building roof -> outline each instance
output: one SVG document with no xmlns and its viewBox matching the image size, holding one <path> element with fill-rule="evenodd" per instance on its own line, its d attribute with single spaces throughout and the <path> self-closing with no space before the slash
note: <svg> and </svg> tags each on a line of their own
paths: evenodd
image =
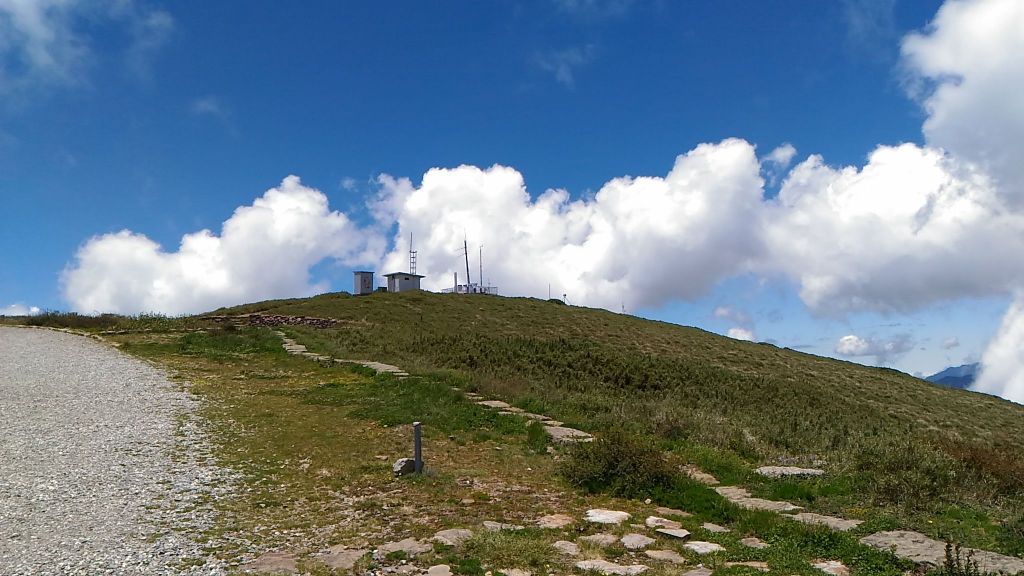
<svg viewBox="0 0 1024 576">
<path fill-rule="evenodd" d="M 397 276 L 409 276 L 418 278 L 422 278 L 426 276 L 405 272 L 391 272 L 393 273 L 384 274 L 382 275 L 386 277 Z"/>
<path fill-rule="evenodd" d="M 356 274 L 374 274 L 374 272 L 372 271 L 366 271 L 358 270 L 354 270 L 353 273 Z"/>
</svg>

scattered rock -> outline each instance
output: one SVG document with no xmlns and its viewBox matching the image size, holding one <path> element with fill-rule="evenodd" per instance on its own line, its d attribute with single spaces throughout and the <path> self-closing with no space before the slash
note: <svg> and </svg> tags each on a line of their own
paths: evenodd
<svg viewBox="0 0 1024 576">
<path fill-rule="evenodd" d="M 575 568 L 586 571 L 595 571 L 610 576 L 634 576 L 642 573 L 648 570 L 647 566 L 638 564 L 626 566 L 617 564 L 604 560 L 585 560 L 577 563 Z"/>
<path fill-rule="evenodd" d="M 731 562 L 726 562 L 725 567 L 746 567 L 765 572 L 770 571 L 770 567 L 766 562 L 756 561 L 735 561 Z"/>
<path fill-rule="evenodd" d="M 517 531 L 525 529 L 520 525 L 511 524 L 492 521 L 483 521 L 483 527 L 489 531 L 500 531 L 504 530 L 511 531 Z"/>
<path fill-rule="evenodd" d="M 592 435 L 577 429 L 561 426 L 557 426 L 545 425 L 545 430 L 555 443 L 568 444 L 579 442 L 589 442 L 593 440 Z"/>
<path fill-rule="evenodd" d="M 684 540 L 690 537 L 690 532 L 684 529 L 664 528 L 658 528 L 655 532 L 674 538 Z"/>
<path fill-rule="evenodd" d="M 610 546 L 618 541 L 617 537 L 613 535 L 605 533 L 601 533 L 588 536 L 580 537 L 579 540 L 597 545 L 603 547 Z"/>
<path fill-rule="evenodd" d="M 576 556 L 579 554 L 580 550 L 578 545 L 572 542 L 561 540 L 552 544 L 552 547 L 565 555 Z"/>
<path fill-rule="evenodd" d="M 834 576 L 850 576 L 850 571 L 842 562 L 833 560 L 817 560 L 811 563 L 813 567 L 821 571 Z"/>
<path fill-rule="evenodd" d="M 802 508 L 787 502 L 781 501 L 775 501 L 759 498 L 752 497 L 748 491 L 740 487 L 730 486 L 721 486 L 715 488 L 716 492 L 735 504 L 743 508 L 753 510 L 762 510 L 780 513 L 801 510 Z"/>
<path fill-rule="evenodd" d="M 860 539 L 862 544 L 881 550 L 893 550 L 896 556 L 929 567 L 941 567 L 945 558 L 945 543 L 928 537 L 921 533 L 910 531 L 889 531 L 875 533 Z M 1004 555 L 984 550 L 966 549 L 963 553 L 973 553 L 973 560 L 977 561 L 982 572 L 1001 572 L 1009 574 L 1024 572 L 1024 559 Z"/>
<path fill-rule="evenodd" d="M 794 467 L 795 466 L 763 466 L 756 469 L 755 472 L 763 476 L 773 478 L 796 476 L 820 476 L 824 474 L 824 470 L 818 469 Z"/>
<path fill-rule="evenodd" d="M 473 533 L 471 530 L 465 529 L 448 529 L 437 532 L 433 537 L 433 541 L 446 545 L 453 546 L 458 546 L 468 539 L 472 537 Z"/>
<path fill-rule="evenodd" d="M 532 572 L 526 570 L 520 569 L 502 569 L 497 572 L 506 576 L 532 576 Z"/>
<path fill-rule="evenodd" d="M 243 565 L 243 569 L 247 571 L 258 572 L 273 574 L 298 574 L 298 569 L 295 555 L 289 553 L 279 552 L 267 552 L 250 562 Z"/>
<path fill-rule="evenodd" d="M 632 550 L 639 550 L 647 547 L 655 542 L 655 539 L 639 534 L 631 533 L 623 536 L 620 540 L 625 548 Z"/>
<path fill-rule="evenodd" d="M 649 516 L 645 521 L 646 526 L 650 528 L 665 528 L 676 529 L 681 528 L 681 524 L 679 522 L 655 516 Z"/>
<path fill-rule="evenodd" d="M 428 568 L 427 572 L 427 576 L 451 576 L 453 574 L 449 565 L 436 565 Z"/>
<path fill-rule="evenodd" d="M 690 513 L 680 510 L 672 508 L 664 507 L 655 507 L 655 512 L 664 516 L 690 517 L 692 515 Z"/>
<path fill-rule="evenodd" d="M 849 520 L 836 517 L 804 512 L 785 516 L 806 524 L 826 526 L 837 531 L 848 531 L 863 523 L 861 520 Z"/>
<path fill-rule="evenodd" d="M 686 572 L 681 576 L 712 576 L 713 572 L 712 570 L 704 567 L 698 567 L 698 568 Z"/>
<path fill-rule="evenodd" d="M 726 533 L 732 531 L 729 529 L 724 527 L 710 522 L 707 522 L 701 525 L 703 529 L 713 533 Z"/>
<path fill-rule="evenodd" d="M 740 539 L 740 543 L 748 547 L 756 549 L 764 549 L 769 547 L 769 545 L 758 538 L 754 537 Z"/>
<path fill-rule="evenodd" d="M 413 564 L 402 564 L 397 566 L 383 568 L 380 572 L 386 573 L 402 575 L 418 574 L 421 572 L 420 568 Z"/>
<path fill-rule="evenodd" d="M 684 564 L 687 562 L 686 558 L 681 555 L 677 552 L 672 550 L 646 550 L 644 554 L 653 559 L 678 564 Z"/>
<path fill-rule="evenodd" d="M 700 555 L 703 555 L 725 551 L 725 548 L 716 543 L 701 541 L 692 541 L 684 544 L 683 547 Z"/>
<path fill-rule="evenodd" d="M 591 509 L 586 512 L 585 519 L 591 522 L 605 524 L 619 524 L 631 517 L 629 513 L 623 511 L 619 511 L 604 509 Z"/>
<path fill-rule="evenodd" d="M 719 484 L 719 481 L 713 476 L 700 470 L 697 466 L 691 464 L 683 467 L 682 471 L 688 475 L 692 479 L 709 486 L 714 486 Z"/>
<path fill-rule="evenodd" d="M 571 524 L 574 522 L 574 518 L 564 514 L 554 514 L 541 517 L 536 521 L 536 525 L 541 528 L 550 529 L 557 529 L 562 528 Z"/>
<path fill-rule="evenodd" d="M 379 559 L 385 558 L 388 554 L 400 551 L 404 552 L 407 556 L 412 557 L 432 550 L 432 546 L 429 544 L 410 537 L 396 542 L 387 543 L 378 547 L 375 553 L 375 557 Z"/>
<path fill-rule="evenodd" d="M 393 472 L 396 477 L 405 475 L 415 473 L 415 460 L 412 458 L 399 458 L 393 465 Z"/>
<path fill-rule="evenodd" d="M 342 545 L 338 545 L 330 548 L 328 552 L 320 556 L 320 559 L 329 567 L 335 570 L 351 570 L 359 560 L 371 551 L 364 549 L 349 549 Z"/>
</svg>

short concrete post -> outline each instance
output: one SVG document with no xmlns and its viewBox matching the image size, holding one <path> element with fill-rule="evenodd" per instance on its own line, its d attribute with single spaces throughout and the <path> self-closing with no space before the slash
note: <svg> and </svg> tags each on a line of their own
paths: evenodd
<svg viewBox="0 0 1024 576">
<path fill-rule="evenodd" d="M 413 425 L 414 453 L 414 469 L 417 474 L 422 473 L 423 468 L 422 451 L 421 424 L 420 422 L 414 422 Z"/>
</svg>

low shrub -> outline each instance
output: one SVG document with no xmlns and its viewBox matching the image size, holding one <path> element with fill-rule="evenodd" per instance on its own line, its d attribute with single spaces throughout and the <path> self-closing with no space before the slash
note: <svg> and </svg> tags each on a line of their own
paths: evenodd
<svg viewBox="0 0 1024 576">
<path fill-rule="evenodd" d="M 661 450 L 650 441 L 617 429 L 597 437 L 594 442 L 575 445 L 561 465 L 560 473 L 570 483 L 591 493 L 606 492 L 616 496 L 640 498 L 671 489 L 678 475 Z"/>
<path fill-rule="evenodd" d="M 968 475 L 959 462 L 928 443 L 911 438 L 877 438 L 864 441 L 852 454 L 852 472 L 858 484 L 869 492 L 877 504 L 893 504 L 912 511 L 928 511 L 941 502 L 955 501 Z"/>
</svg>

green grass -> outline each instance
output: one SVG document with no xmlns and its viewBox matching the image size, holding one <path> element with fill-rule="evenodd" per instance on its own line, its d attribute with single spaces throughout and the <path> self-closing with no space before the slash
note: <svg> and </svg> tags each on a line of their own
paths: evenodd
<svg viewBox="0 0 1024 576">
<path fill-rule="evenodd" d="M 1024 408 L 995 397 L 939 387 L 893 370 L 872 368 L 761 344 L 739 342 L 696 329 L 533 299 L 453 296 L 421 292 L 354 297 L 336 293 L 309 299 L 266 302 L 216 311 L 220 314 L 256 312 L 331 317 L 341 321 L 334 329 L 287 328 L 310 349 L 340 357 L 367 358 L 394 363 L 419 373 L 442 373 L 487 394 L 595 433 L 620 428 L 644 438 L 718 476 L 723 482 L 752 484 L 759 495 L 787 499 L 819 510 L 863 518 L 886 516 L 900 525 L 940 536 L 942 531 L 964 535 L 965 542 L 986 542 L 1005 552 L 1016 552 L 1014 521 L 1024 508 Z M 830 474 L 826 480 L 796 484 L 762 482 L 750 473 L 754 466 L 783 459 L 799 463 L 825 460 Z M 969 520 L 942 519 L 950 508 L 972 511 Z"/>
</svg>

